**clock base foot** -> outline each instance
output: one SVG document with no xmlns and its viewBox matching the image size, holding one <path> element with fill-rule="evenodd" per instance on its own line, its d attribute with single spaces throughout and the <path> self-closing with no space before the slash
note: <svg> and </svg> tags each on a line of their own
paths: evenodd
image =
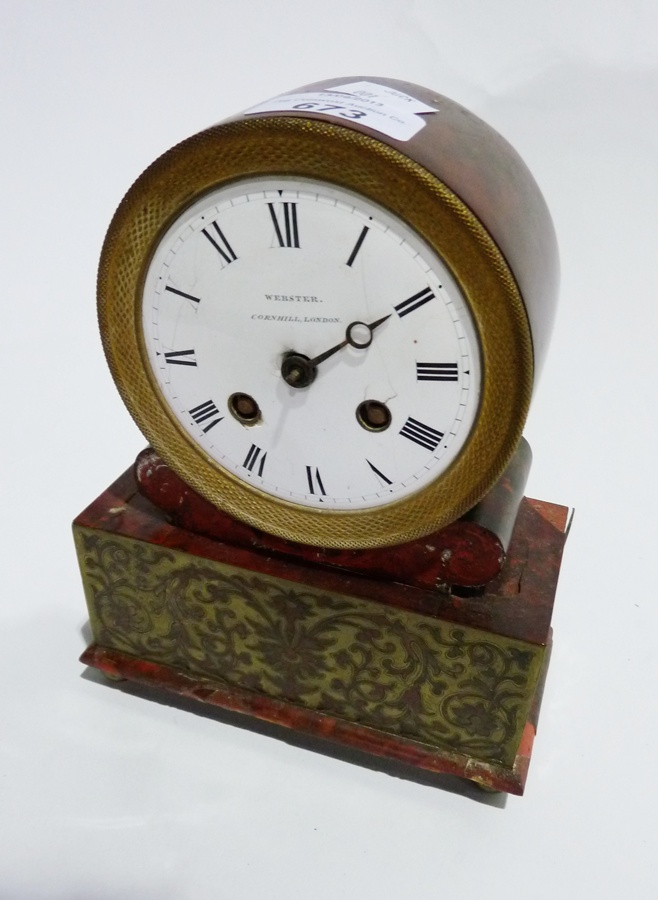
<svg viewBox="0 0 658 900">
<path fill-rule="evenodd" d="M 565 537 L 566 508 L 523 499 L 504 571 L 483 597 L 459 598 L 304 564 L 206 538 L 171 525 L 161 511 L 138 493 L 132 471 L 127 472 L 74 521 L 74 532 L 94 640 L 81 659 L 109 675 L 223 710 L 225 715 L 271 733 L 320 750 L 338 746 L 340 754 L 401 775 L 400 765 L 423 780 L 431 772 L 459 776 L 496 791 L 523 794 L 551 647 L 550 618 Z"/>
</svg>

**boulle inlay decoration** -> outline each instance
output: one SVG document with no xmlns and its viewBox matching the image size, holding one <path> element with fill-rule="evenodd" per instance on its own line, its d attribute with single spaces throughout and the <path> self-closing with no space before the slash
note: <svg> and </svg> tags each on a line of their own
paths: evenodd
<svg viewBox="0 0 658 900">
<path fill-rule="evenodd" d="M 278 578 L 246 572 L 235 567 L 80 528 L 77 534 L 94 636 L 97 644 L 221 683 L 242 688 L 449 751 L 512 765 L 529 712 L 543 658 L 544 649 L 358 598 L 307 588 Z"/>
</svg>

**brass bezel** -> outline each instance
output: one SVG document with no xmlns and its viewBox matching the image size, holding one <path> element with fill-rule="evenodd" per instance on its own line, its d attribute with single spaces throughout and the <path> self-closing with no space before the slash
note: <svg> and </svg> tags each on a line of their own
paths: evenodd
<svg viewBox="0 0 658 900">
<path fill-rule="evenodd" d="M 310 118 L 264 115 L 218 125 L 186 140 L 160 157 L 140 176 L 121 203 L 108 230 L 100 262 L 98 281 L 98 312 L 103 345 L 114 380 L 137 425 L 160 455 L 192 488 L 229 514 L 269 533 L 302 543 L 339 548 L 383 546 L 413 540 L 452 522 L 479 501 L 502 474 L 520 439 L 532 392 L 533 374 L 532 342 L 527 315 L 513 275 L 487 230 L 449 187 L 403 153 L 359 131 Z M 151 373 L 142 338 L 141 303 L 145 273 L 159 238 L 181 212 L 210 190 L 241 178 L 284 175 L 307 177 L 333 183 L 361 194 L 403 219 L 441 256 L 453 273 L 469 305 L 479 338 L 483 379 L 478 417 L 460 456 L 440 477 L 417 493 L 372 510 L 319 510 L 290 503 L 262 492 L 219 467 L 187 435 L 167 407 Z"/>
</svg>

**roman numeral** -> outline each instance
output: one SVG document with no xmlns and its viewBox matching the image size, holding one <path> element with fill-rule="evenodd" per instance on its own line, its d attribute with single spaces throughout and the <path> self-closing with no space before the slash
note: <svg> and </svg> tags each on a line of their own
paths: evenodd
<svg viewBox="0 0 658 900">
<path fill-rule="evenodd" d="M 369 230 L 368 226 L 364 226 L 355 245 L 349 258 L 346 264 L 347 266 L 351 267 L 358 253 Z"/>
<path fill-rule="evenodd" d="M 434 451 L 443 438 L 444 434 L 411 417 L 409 417 L 399 433 L 403 436 L 423 447 L 429 450 Z"/>
<path fill-rule="evenodd" d="M 258 463 L 257 475 L 262 477 L 267 454 L 266 452 L 261 455 L 262 451 L 259 447 L 254 444 L 252 444 L 243 464 L 243 466 L 251 472 L 253 471 L 257 463 Z"/>
<path fill-rule="evenodd" d="M 220 412 L 212 400 L 208 400 L 187 411 L 191 416 L 197 425 L 201 426 L 204 433 L 206 433 L 224 418 L 218 414 Z M 213 420 L 204 426 L 201 425 L 209 419 Z"/>
<path fill-rule="evenodd" d="M 419 363 L 416 364 L 418 381 L 458 381 L 458 363 Z"/>
<path fill-rule="evenodd" d="M 189 350 L 165 352 L 164 355 L 165 360 L 168 364 L 188 366 L 197 366 L 197 362 L 194 358 L 194 348 Z"/>
<path fill-rule="evenodd" d="M 387 485 L 391 485 L 392 481 L 386 476 L 366 458 L 366 461 L 370 468 L 377 477 L 382 483 L 382 486 Z"/>
<path fill-rule="evenodd" d="M 237 259 L 237 257 L 228 241 L 219 227 L 216 221 L 209 227 L 211 230 L 202 229 L 203 234 L 217 251 L 225 264 L 229 264 Z"/>
<path fill-rule="evenodd" d="M 200 303 L 200 298 L 194 296 L 170 286 L 166 286 L 165 290 L 184 298 L 192 301 L 195 303 Z"/>
<path fill-rule="evenodd" d="M 434 294 L 430 288 L 426 287 L 406 300 L 400 303 L 394 307 L 399 316 L 402 317 L 417 309 L 434 298 Z"/>
<path fill-rule="evenodd" d="M 282 220 L 275 210 L 274 203 L 269 202 L 268 205 L 278 242 L 280 247 L 295 248 L 300 248 L 297 218 L 297 204 L 290 202 L 284 202 L 280 204 L 282 211 Z"/>
<path fill-rule="evenodd" d="M 306 466 L 306 471 L 309 490 L 309 493 L 314 494 L 318 493 L 326 497 L 326 493 L 321 479 L 319 471 L 316 467 L 314 470 L 311 466 Z"/>
</svg>

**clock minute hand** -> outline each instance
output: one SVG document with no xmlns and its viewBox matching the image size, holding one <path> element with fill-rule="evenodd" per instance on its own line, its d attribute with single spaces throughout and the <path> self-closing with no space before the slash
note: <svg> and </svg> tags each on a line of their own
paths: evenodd
<svg viewBox="0 0 658 900">
<path fill-rule="evenodd" d="M 365 349 L 372 343 L 372 334 L 376 328 L 388 319 L 391 313 L 369 324 L 358 321 L 353 322 L 347 327 L 345 340 L 309 361 L 310 366 L 315 367 L 340 350 L 349 344 L 357 349 Z"/>
<path fill-rule="evenodd" d="M 284 357 L 281 369 L 282 378 L 293 388 L 306 388 L 315 380 L 317 366 L 349 344 L 357 349 L 365 349 L 371 345 L 373 331 L 387 320 L 392 314 L 388 314 L 369 324 L 358 321 L 353 322 L 347 327 L 345 339 L 328 350 L 310 360 L 305 356 L 293 352 Z"/>
</svg>

